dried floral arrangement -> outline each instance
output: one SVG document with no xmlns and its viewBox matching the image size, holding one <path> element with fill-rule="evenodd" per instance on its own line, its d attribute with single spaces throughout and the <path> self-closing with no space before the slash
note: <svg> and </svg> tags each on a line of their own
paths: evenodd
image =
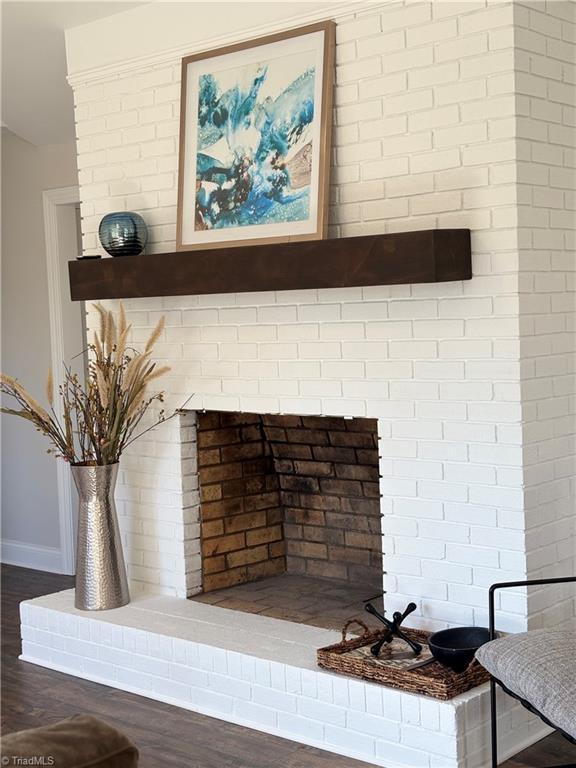
<svg viewBox="0 0 576 768">
<path fill-rule="evenodd" d="M 142 353 L 126 345 L 131 327 L 127 325 L 124 307 L 120 304 L 118 322 L 112 313 L 99 305 L 94 305 L 100 316 L 100 330 L 94 333 L 93 342 L 87 346 L 91 352 L 85 386 L 81 382 L 70 366 L 65 366 L 64 380 L 59 392 L 62 404 L 62 418 L 58 417 L 54 407 L 54 388 L 52 372 L 47 373 L 46 394 L 49 406 L 48 411 L 21 386 L 17 380 L 4 374 L 0 374 L 0 392 L 14 397 L 21 409 L 1 408 L 1 412 L 19 416 L 33 423 L 37 430 L 48 437 L 54 447 L 47 451 L 74 465 L 104 465 L 116 463 L 127 446 L 147 432 L 178 413 L 179 409 L 167 417 L 162 409 L 157 421 L 139 433 L 138 428 L 148 408 L 156 401 L 163 402 L 163 392 L 150 393 L 150 384 L 171 369 L 167 366 L 159 367 L 151 359 L 153 348 L 162 333 L 165 321 L 163 316 L 151 334 Z"/>
</svg>

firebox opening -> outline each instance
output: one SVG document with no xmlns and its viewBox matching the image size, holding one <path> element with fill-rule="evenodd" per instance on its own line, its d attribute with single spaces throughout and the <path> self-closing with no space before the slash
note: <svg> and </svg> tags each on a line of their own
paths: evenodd
<svg viewBox="0 0 576 768">
<path fill-rule="evenodd" d="M 209 412 L 197 412 L 197 447 L 200 513 L 202 593 L 192 598 L 226 607 L 321 626 L 339 628 L 347 618 L 361 613 L 363 601 L 382 593 L 383 572 L 377 423 L 376 419 Z"/>
</svg>

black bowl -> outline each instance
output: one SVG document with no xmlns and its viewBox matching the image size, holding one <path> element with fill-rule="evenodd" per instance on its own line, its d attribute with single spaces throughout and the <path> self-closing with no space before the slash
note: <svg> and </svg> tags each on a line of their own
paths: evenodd
<svg viewBox="0 0 576 768">
<path fill-rule="evenodd" d="M 481 627 L 459 627 L 442 630 L 431 635 L 428 642 L 432 654 L 437 661 L 458 673 L 465 671 L 473 659 L 477 649 L 484 644 L 489 641 L 489 630 Z"/>
</svg>

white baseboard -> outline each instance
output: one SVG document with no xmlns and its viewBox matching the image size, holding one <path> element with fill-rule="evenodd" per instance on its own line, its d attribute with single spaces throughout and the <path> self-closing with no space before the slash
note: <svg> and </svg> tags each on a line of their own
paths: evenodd
<svg viewBox="0 0 576 768">
<path fill-rule="evenodd" d="M 10 540 L 2 540 L 1 545 L 1 562 L 5 564 L 17 566 L 56 573 L 64 573 L 61 550 L 57 548 L 47 547 L 29 544 L 22 542 Z"/>
</svg>

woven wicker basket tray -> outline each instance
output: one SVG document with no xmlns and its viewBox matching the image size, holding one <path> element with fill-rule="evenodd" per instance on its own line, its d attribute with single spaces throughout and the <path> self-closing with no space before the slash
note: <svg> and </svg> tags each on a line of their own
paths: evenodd
<svg viewBox="0 0 576 768">
<path fill-rule="evenodd" d="M 408 655 L 396 641 L 390 646 L 385 645 L 378 659 L 373 658 L 368 648 L 384 635 L 381 630 L 370 630 L 361 622 L 352 619 L 342 628 L 342 642 L 317 650 L 317 662 L 320 667 L 342 674 L 385 685 L 411 693 L 419 694 L 442 700 L 448 700 L 489 680 L 489 673 L 474 660 L 464 673 L 455 673 L 435 661 L 421 667 L 413 669 L 403 668 L 420 659 L 425 659 L 428 652 L 427 641 L 431 633 L 413 629 L 404 629 L 406 634 L 424 646 L 422 657 L 406 659 Z M 351 639 L 346 639 L 347 629 L 354 622 L 363 627 L 363 635 Z"/>
</svg>

